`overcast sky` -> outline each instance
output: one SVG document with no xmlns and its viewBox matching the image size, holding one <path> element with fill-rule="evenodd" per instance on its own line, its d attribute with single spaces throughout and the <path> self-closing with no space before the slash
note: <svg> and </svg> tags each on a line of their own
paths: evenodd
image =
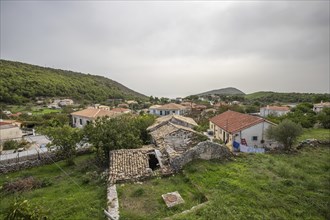
<svg viewBox="0 0 330 220">
<path fill-rule="evenodd" d="M 62 1 L 1 1 L 1 59 L 19 61 L 44 66 L 106 76 L 132 89 L 147 95 L 171 97 L 185 96 L 223 87 L 235 87 L 246 93 L 261 91 L 294 92 L 310 92 L 323 93 L 330 92 L 329 65 L 329 1 L 308 1 L 212 1 L 208 2 L 188 1 Z"/>
</svg>

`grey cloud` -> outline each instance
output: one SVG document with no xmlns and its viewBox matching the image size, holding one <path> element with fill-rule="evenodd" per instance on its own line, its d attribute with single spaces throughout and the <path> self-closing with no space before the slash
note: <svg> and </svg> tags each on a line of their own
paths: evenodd
<svg viewBox="0 0 330 220">
<path fill-rule="evenodd" d="M 179 2 L 171 1 L 167 2 L 101 1 L 94 2 L 88 1 L 15 2 L 1 1 L 1 58 L 23 61 L 41 65 L 107 76 L 147 95 L 166 96 L 181 96 L 226 86 L 235 86 L 244 91 L 251 92 L 259 90 L 329 92 L 329 16 L 329 1 L 310 1 L 234 2 Z M 306 86 L 308 82 L 313 82 L 313 86 Z M 286 81 L 280 84 L 280 80 Z"/>
</svg>

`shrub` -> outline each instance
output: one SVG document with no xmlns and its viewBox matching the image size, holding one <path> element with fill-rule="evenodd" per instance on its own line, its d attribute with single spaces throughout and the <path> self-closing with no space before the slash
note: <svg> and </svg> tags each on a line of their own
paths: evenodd
<svg viewBox="0 0 330 220">
<path fill-rule="evenodd" d="M 32 204 L 27 200 L 23 200 L 15 199 L 15 200 L 9 207 L 6 211 L 6 215 L 5 220 L 16 220 L 20 219 L 35 220 L 44 220 L 48 219 L 47 214 L 46 216 L 46 211 L 41 208 L 40 206 L 33 204 Z"/>
<path fill-rule="evenodd" d="M 20 179 L 9 182 L 4 183 L 2 189 L 4 191 L 10 193 L 20 192 L 24 191 L 28 191 L 36 188 L 40 188 L 44 186 L 47 186 L 51 183 L 48 181 L 41 181 L 31 176 L 27 177 L 25 177 Z"/>
</svg>

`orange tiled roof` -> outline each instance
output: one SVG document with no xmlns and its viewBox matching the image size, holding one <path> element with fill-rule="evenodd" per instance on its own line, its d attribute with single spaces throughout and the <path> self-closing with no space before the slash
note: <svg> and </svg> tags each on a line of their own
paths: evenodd
<svg viewBox="0 0 330 220">
<path fill-rule="evenodd" d="M 185 107 L 179 104 L 171 103 L 167 104 L 166 104 L 159 107 L 157 109 L 173 110 L 178 110 L 185 109 Z"/>
<path fill-rule="evenodd" d="M 262 107 L 262 109 L 267 109 L 275 111 L 289 111 L 290 110 L 289 107 L 285 106 L 268 106 L 266 107 Z"/>
<path fill-rule="evenodd" d="M 244 129 L 252 126 L 261 122 L 266 121 L 265 119 L 258 117 L 246 114 L 244 114 L 228 110 L 228 111 L 225 112 L 214 117 L 210 119 L 211 122 L 230 133 L 232 133 L 243 130 Z"/>
<path fill-rule="evenodd" d="M 120 113 L 117 113 L 119 112 L 105 110 L 101 109 L 89 108 L 83 110 L 71 113 L 71 115 L 73 115 L 85 117 L 95 119 L 98 117 L 102 117 L 107 116 L 112 117 Z"/>
</svg>

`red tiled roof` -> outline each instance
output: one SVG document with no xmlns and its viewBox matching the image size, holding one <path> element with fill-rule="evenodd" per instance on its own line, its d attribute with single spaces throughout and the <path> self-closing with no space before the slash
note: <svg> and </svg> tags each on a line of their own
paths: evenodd
<svg viewBox="0 0 330 220">
<path fill-rule="evenodd" d="M 12 123 L 1 121 L 0 122 L 0 126 L 5 125 L 12 124 Z"/>
<path fill-rule="evenodd" d="M 73 115 L 85 117 L 95 119 L 98 117 L 102 117 L 106 116 L 113 117 L 120 113 L 117 113 L 119 112 L 105 110 L 101 109 L 90 108 L 71 113 L 71 115 Z"/>
<path fill-rule="evenodd" d="M 246 114 L 244 114 L 228 110 L 228 111 L 225 112 L 214 117 L 210 119 L 210 121 L 219 127 L 230 133 L 232 133 L 243 130 L 244 129 L 252 126 L 261 122 L 266 121 L 265 119 L 258 117 Z"/>
<path fill-rule="evenodd" d="M 289 107 L 285 106 L 268 106 L 266 107 L 262 107 L 262 109 L 267 109 L 275 111 L 289 111 L 290 110 Z"/>
<path fill-rule="evenodd" d="M 173 103 L 168 103 L 170 104 L 166 104 L 159 107 L 157 107 L 157 109 L 168 110 L 178 110 L 185 109 L 185 107 L 179 104 Z"/>
</svg>

